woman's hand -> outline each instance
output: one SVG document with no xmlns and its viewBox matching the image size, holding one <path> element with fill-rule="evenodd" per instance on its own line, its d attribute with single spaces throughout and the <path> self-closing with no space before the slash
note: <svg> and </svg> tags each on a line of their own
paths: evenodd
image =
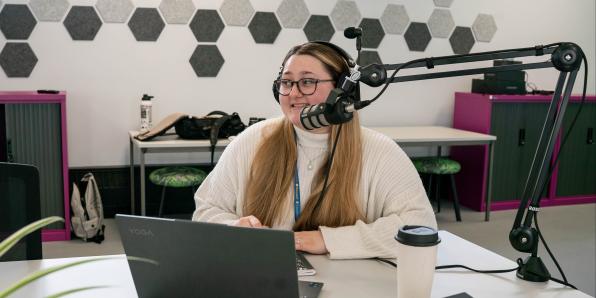
<svg viewBox="0 0 596 298">
<path fill-rule="evenodd" d="M 310 231 L 294 232 L 295 244 L 296 250 L 307 252 L 313 254 L 324 254 L 328 253 L 324 241 L 323 237 L 321 232 L 317 230 L 318 231 Z"/>
<path fill-rule="evenodd" d="M 263 225 L 262 224 L 259 219 L 252 215 L 249 215 L 251 216 L 242 217 L 237 220 L 233 225 L 235 226 L 244 227 L 265 228 L 267 227 Z"/>
</svg>

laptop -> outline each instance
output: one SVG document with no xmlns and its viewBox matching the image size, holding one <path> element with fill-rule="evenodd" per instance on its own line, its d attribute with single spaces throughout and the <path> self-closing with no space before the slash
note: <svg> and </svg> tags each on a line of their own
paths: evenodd
<svg viewBox="0 0 596 298">
<path fill-rule="evenodd" d="M 129 260 L 129 265 L 138 295 L 142 298 L 149 297 L 287 297 L 313 298 L 319 296 L 323 283 L 298 281 L 293 233 L 288 231 L 236 227 L 218 224 L 117 214 L 116 220 L 126 255 L 147 258 L 159 263 L 158 265 L 142 262 Z"/>
</svg>

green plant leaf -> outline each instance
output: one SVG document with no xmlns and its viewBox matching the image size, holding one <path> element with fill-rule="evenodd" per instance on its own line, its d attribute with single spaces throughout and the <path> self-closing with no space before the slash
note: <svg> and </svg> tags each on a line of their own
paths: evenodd
<svg viewBox="0 0 596 298">
<path fill-rule="evenodd" d="M 16 283 L 10 286 L 6 289 L 0 292 L 0 298 L 5 298 L 7 297 L 19 289 L 34 281 L 52 273 L 71 267 L 76 266 L 87 263 L 98 261 L 114 259 L 118 259 L 120 257 L 98 257 L 96 258 L 86 259 L 52 267 L 37 271 L 16 282 Z M 153 260 L 145 258 L 140 257 L 128 256 L 127 259 L 130 260 L 144 262 L 152 264 L 157 266 L 159 263 Z"/>
<path fill-rule="evenodd" d="M 56 216 L 52 216 L 50 217 L 44 218 L 29 224 L 11 235 L 0 243 L 0 258 L 11 248 L 15 245 L 23 238 L 34 231 L 47 225 L 60 221 L 64 221 L 64 219 L 60 217 Z"/>
<path fill-rule="evenodd" d="M 50 295 L 52 296 L 48 296 L 45 298 L 57 298 L 65 296 L 78 292 L 96 289 L 110 287 L 108 286 L 88 286 L 90 287 L 85 287 L 77 288 L 60 292 L 56 294 Z"/>
</svg>

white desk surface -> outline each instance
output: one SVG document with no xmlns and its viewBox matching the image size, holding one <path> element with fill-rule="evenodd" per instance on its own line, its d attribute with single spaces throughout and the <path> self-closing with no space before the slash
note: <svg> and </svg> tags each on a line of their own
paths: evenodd
<svg viewBox="0 0 596 298">
<path fill-rule="evenodd" d="M 482 141 L 487 142 L 496 140 L 496 136 L 447 127 L 439 126 L 405 126 L 401 127 L 369 127 L 369 128 L 384 134 L 388 136 L 400 144 L 405 144 L 411 142 L 455 142 L 478 141 Z"/>
<path fill-rule="evenodd" d="M 410 127 L 367 127 L 384 134 L 388 136 L 400 144 L 414 143 L 423 142 L 427 143 L 448 142 L 462 142 L 475 141 L 487 143 L 496 140 L 495 136 L 447 127 L 437 126 L 414 126 Z M 175 135 L 160 136 L 150 141 L 140 141 L 133 138 L 139 132 L 135 131 L 129 131 L 129 136 L 137 148 L 166 148 L 189 147 L 210 147 L 210 140 L 194 140 L 182 139 Z M 225 147 L 230 141 L 226 139 L 219 139 L 217 147 Z"/>
<path fill-rule="evenodd" d="M 305 280 L 325 282 L 320 298 L 339 297 L 388 297 L 395 298 L 397 292 L 395 267 L 373 260 L 329 260 L 327 256 L 307 256 L 318 272 L 315 276 L 299 278 Z M 130 271 L 124 255 L 116 255 L 115 259 L 90 263 L 64 270 L 45 277 L 21 289 L 10 297 L 42 297 L 76 287 L 106 285 L 111 287 L 72 294 L 67 297 L 137 297 Z M 515 272 L 500 274 L 479 274 L 462 269 L 438 270 L 434 276 L 432 297 L 444 297 L 463 292 L 476 298 L 483 297 L 591 297 L 579 291 L 574 290 L 553 282 L 541 283 L 526 282 L 515 277 Z M 439 246 L 438 265 L 461 264 L 477 269 L 504 269 L 516 267 L 516 263 L 461 238 L 446 231 L 441 231 L 440 236 L 442 241 Z M 0 262 L 0 290 L 29 273 L 59 264 L 63 264 L 82 258 L 65 258 L 30 261 Z"/>
</svg>

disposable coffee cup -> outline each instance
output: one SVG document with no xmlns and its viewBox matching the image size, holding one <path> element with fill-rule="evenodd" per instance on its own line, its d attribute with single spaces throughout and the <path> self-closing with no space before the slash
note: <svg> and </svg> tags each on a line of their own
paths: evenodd
<svg viewBox="0 0 596 298">
<path fill-rule="evenodd" d="M 401 228 L 395 237 L 398 243 L 397 254 L 397 298 L 425 298 L 430 297 L 432 288 L 433 277 L 436 264 L 437 248 L 440 241 L 437 231 L 432 228 L 424 226 L 410 226 L 406 225 Z"/>
</svg>

